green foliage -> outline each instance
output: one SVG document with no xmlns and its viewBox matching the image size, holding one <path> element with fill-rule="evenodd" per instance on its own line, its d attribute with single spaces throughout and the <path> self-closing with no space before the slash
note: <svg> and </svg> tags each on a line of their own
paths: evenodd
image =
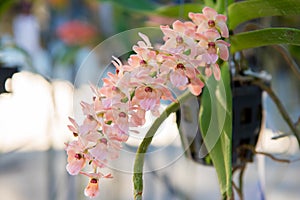
<svg viewBox="0 0 300 200">
<path fill-rule="evenodd" d="M 269 45 L 279 44 L 283 44 L 300 45 L 300 31 L 299 29 L 287 28 L 266 28 L 264 29 L 258 30 L 240 33 L 232 36 L 230 37 L 231 47 L 231 53 L 236 53 L 234 52 L 240 51 L 244 49 L 252 48 Z"/>
<path fill-rule="evenodd" d="M 226 61 L 221 68 L 222 80 L 217 81 L 211 76 L 206 82 L 206 87 L 203 91 L 201 98 L 201 103 L 199 117 L 199 123 L 206 148 L 213 163 L 217 173 L 220 187 L 222 195 L 224 199 L 230 199 L 232 195 L 232 163 L 231 159 L 232 133 L 232 98 L 230 82 L 230 72 L 229 67 Z"/>
<path fill-rule="evenodd" d="M 16 3 L 16 0 L 1 0 L 0 3 L 0 16 L 7 10 Z"/>
<path fill-rule="evenodd" d="M 231 4 L 228 8 L 229 26 L 230 29 L 232 30 L 242 23 L 250 20 L 253 19 L 269 16 L 278 16 L 299 15 L 300 13 L 300 1 L 298 0 L 247 0 L 249 1 L 244 1 Z"/>
<path fill-rule="evenodd" d="M 159 5 L 155 4 L 149 0 L 138 0 L 134 1 L 130 0 L 99 0 L 97 1 L 108 2 L 112 2 L 121 6 L 127 9 L 132 10 L 138 11 L 141 12 L 150 12 L 158 8 L 158 6 Z"/>
<path fill-rule="evenodd" d="M 169 17 L 177 17 L 179 16 L 185 19 L 188 19 L 188 13 L 191 12 L 200 12 L 204 6 L 204 4 L 196 3 L 185 3 L 187 4 L 177 5 L 173 5 L 163 6 L 157 9 L 153 12 L 155 14 L 164 16 Z"/>
</svg>

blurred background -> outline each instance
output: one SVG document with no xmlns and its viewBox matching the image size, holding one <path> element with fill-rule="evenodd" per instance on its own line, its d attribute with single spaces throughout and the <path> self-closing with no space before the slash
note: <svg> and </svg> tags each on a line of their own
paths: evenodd
<svg viewBox="0 0 300 200">
<path fill-rule="evenodd" d="M 70 140 L 72 133 L 67 129 L 68 117 L 78 113 L 80 100 L 90 100 L 91 95 L 87 85 L 89 78 L 99 84 L 99 77 L 92 77 L 103 72 L 115 50 L 99 49 L 92 54 L 90 53 L 98 44 L 123 31 L 144 27 L 157 27 L 161 24 L 170 24 L 176 19 L 185 19 L 188 11 L 201 11 L 200 0 L 141 0 L 137 1 L 125 0 L 116 1 L 75 0 L 1 0 L 0 5 L 0 200 L 74 200 L 85 199 L 83 192 L 88 180 L 80 176 L 72 177 L 66 173 L 66 155 L 64 151 L 64 142 Z M 185 157 L 174 119 L 171 119 L 162 131 L 162 138 L 151 147 L 153 151 L 159 150 L 159 154 L 146 160 L 145 166 L 148 171 L 145 175 L 145 200 L 160 199 L 193 200 L 197 199 L 210 200 L 221 199 L 216 174 L 213 167 L 201 165 Z M 289 199 L 295 200 L 300 198 L 300 160 L 287 164 L 276 162 L 268 158 L 258 156 L 247 167 L 244 180 L 245 199 L 264 199 L 261 194 L 265 190 L 266 199 L 273 200 Z M 271 86 L 279 96 L 295 123 L 300 115 L 300 81 L 283 58 L 282 54 L 272 47 L 263 47 L 254 50 L 244 51 L 254 72 L 264 70 L 272 76 Z M 282 158 L 293 160 L 299 160 L 300 156 L 297 144 L 292 136 L 276 140 L 270 139 L 280 133 L 290 133 L 289 128 L 283 120 L 274 103 L 265 95 L 263 101 L 266 120 L 265 126 L 261 132 L 262 138 L 262 150 Z M 136 151 L 136 144 L 126 144 L 119 160 L 111 167 L 110 171 L 115 178 L 100 182 L 100 195 L 97 199 L 133 199 L 132 176 L 130 172 L 133 163 L 127 153 Z M 252 22 L 256 26 L 287 26 L 299 28 L 300 17 L 274 17 Z M 300 63 L 300 49 L 296 47 L 287 47 L 296 63 Z M 90 66 L 83 70 L 84 78 L 77 77 L 83 62 Z M 120 41 L 119 46 L 126 46 L 128 41 Z M 167 165 L 163 160 L 171 160 Z"/>
</svg>

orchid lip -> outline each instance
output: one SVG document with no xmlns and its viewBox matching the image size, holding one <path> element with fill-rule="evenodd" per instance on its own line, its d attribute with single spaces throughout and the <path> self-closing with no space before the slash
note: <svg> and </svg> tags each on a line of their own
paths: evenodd
<svg viewBox="0 0 300 200">
<path fill-rule="evenodd" d="M 176 69 L 185 69 L 185 67 L 182 63 L 178 63 L 176 67 Z"/>
<path fill-rule="evenodd" d="M 145 88 L 145 92 L 152 92 L 154 90 L 152 88 L 148 86 L 148 87 Z"/>
<path fill-rule="evenodd" d="M 90 181 L 90 183 L 97 183 L 99 181 L 95 178 L 92 178 Z"/>
<path fill-rule="evenodd" d="M 215 27 L 215 21 L 213 20 L 209 20 L 208 22 L 208 26 L 211 28 Z"/>
<path fill-rule="evenodd" d="M 79 160 L 82 158 L 82 155 L 78 153 L 77 154 L 76 153 L 74 157 Z"/>
</svg>

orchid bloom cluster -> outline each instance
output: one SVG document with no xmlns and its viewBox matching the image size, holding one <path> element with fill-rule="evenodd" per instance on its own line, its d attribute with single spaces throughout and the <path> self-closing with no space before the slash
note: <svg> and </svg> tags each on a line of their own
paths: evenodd
<svg viewBox="0 0 300 200">
<path fill-rule="evenodd" d="M 204 85 L 200 78 L 202 73 L 208 76 L 214 75 L 216 80 L 220 80 L 220 70 L 217 62 L 219 58 L 225 61 L 228 59 L 228 50 L 229 44 L 222 39 L 228 37 L 228 29 L 226 25 L 226 16 L 218 14 L 213 8 L 205 7 L 202 14 L 196 13 L 189 13 L 190 21 L 185 22 L 177 21 L 173 22 L 172 29 L 168 26 L 161 26 L 165 43 L 156 49 L 152 45 L 146 35 L 139 33 L 140 37 L 144 39 L 133 46 L 134 54 L 130 56 L 126 64 L 123 64 L 119 59 L 114 57 L 113 63 L 116 68 L 116 73 L 108 73 L 107 77 L 103 79 L 103 86 L 100 88 L 93 86 L 91 87 L 94 93 L 93 102 L 90 104 L 83 102 L 81 104 L 85 118 L 81 126 L 74 119 L 70 118 L 72 125 L 67 126 L 73 133 L 76 139 L 66 144 L 66 149 L 68 157 L 67 171 L 72 175 L 82 174 L 88 177 L 90 181 L 85 189 L 85 195 L 91 197 L 97 196 L 99 192 L 99 188 L 98 183 L 101 178 L 112 178 L 112 174 L 102 174 L 101 170 L 106 167 L 109 161 L 117 158 L 122 147 L 122 143 L 127 141 L 131 128 L 144 125 L 145 121 L 145 115 L 147 111 L 151 112 L 154 116 L 159 116 L 160 99 L 175 101 L 173 96 L 167 85 L 171 85 L 181 90 L 189 89 L 192 94 L 196 96 L 200 94 Z M 94 170 L 90 173 L 82 170 L 88 165 Z"/>
</svg>

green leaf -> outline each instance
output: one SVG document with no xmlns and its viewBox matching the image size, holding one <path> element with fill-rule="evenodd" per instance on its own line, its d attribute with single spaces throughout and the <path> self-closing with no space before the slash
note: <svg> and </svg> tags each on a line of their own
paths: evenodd
<svg viewBox="0 0 300 200">
<path fill-rule="evenodd" d="M 164 6 L 157 9 L 153 11 L 153 14 L 156 14 L 169 17 L 177 17 L 179 16 L 185 19 L 188 19 L 188 14 L 189 12 L 193 12 L 197 13 L 201 12 L 201 11 L 204 6 L 203 4 L 199 3 L 184 3 L 186 4 L 178 5 L 174 5 Z"/>
<path fill-rule="evenodd" d="M 199 122 L 205 146 L 213 163 L 216 170 L 223 199 L 230 199 L 232 195 L 232 187 L 231 183 L 232 177 L 232 161 L 231 157 L 232 151 L 232 97 L 230 83 L 230 72 L 227 61 L 221 68 L 222 79 L 218 82 L 211 76 L 206 82 L 206 86 L 201 97 L 201 103 L 199 117 Z"/>
<path fill-rule="evenodd" d="M 299 15 L 300 13 L 300 1 L 298 0 L 251 0 L 247 1 L 244 1 L 231 4 L 228 8 L 229 28 L 232 30 L 242 23 L 252 19 L 269 16 L 278 16 Z"/>
<path fill-rule="evenodd" d="M 0 15 L 1 15 L 16 3 L 16 0 L 4 0 L 0 1 Z"/>
<path fill-rule="evenodd" d="M 135 1 L 129 0 L 99 0 L 97 1 L 107 2 L 111 2 L 121 6 L 125 8 L 130 10 L 150 12 L 154 10 L 158 7 L 158 5 L 154 3 L 149 0 L 139 0 Z"/>
<path fill-rule="evenodd" d="M 226 7 L 226 3 L 225 0 L 218 0 L 216 3 L 216 11 L 221 14 L 225 14 Z"/>
<path fill-rule="evenodd" d="M 230 37 L 231 49 L 231 53 L 236 53 L 234 52 L 240 51 L 244 49 L 252 48 L 269 45 L 280 44 L 300 45 L 300 31 L 299 29 L 289 28 L 267 28 L 259 30 L 258 30 L 240 33 L 232 36 Z"/>
</svg>

